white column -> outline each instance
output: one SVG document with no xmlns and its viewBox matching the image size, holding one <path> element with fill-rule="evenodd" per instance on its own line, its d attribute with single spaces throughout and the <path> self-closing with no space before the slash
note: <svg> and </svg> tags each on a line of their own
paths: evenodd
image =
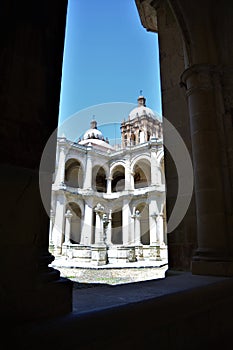
<svg viewBox="0 0 233 350">
<path fill-rule="evenodd" d="M 63 237 L 64 231 L 63 232 L 64 226 L 64 211 L 65 207 L 64 202 L 64 198 L 63 196 L 59 196 L 57 197 L 56 206 L 55 218 L 54 222 L 52 234 L 55 252 L 55 253 L 60 254 L 61 254 L 61 250 Z"/>
<path fill-rule="evenodd" d="M 83 188 L 86 189 L 91 189 L 92 187 L 92 158 L 90 152 L 91 148 L 89 146 L 90 150 L 87 151 L 86 165 L 84 177 L 84 183 Z"/>
<path fill-rule="evenodd" d="M 156 223 L 157 215 L 156 213 L 157 209 L 156 200 L 152 198 L 149 204 L 149 216 L 150 234 L 150 245 L 152 246 L 156 245 L 157 241 L 157 221 Z"/>
<path fill-rule="evenodd" d="M 82 227 L 80 244 L 86 245 L 90 245 L 91 243 L 92 232 L 93 218 L 93 212 L 92 207 L 90 207 L 86 202 L 85 204 L 84 215 L 83 219 L 83 223 Z"/>
<path fill-rule="evenodd" d="M 157 158 L 156 149 L 153 147 L 151 150 L 151 185 L 158 185 L 162 182 L 161 181 L 160 171 Z"/>
<path fill-rule="evenodd" d="M 135 245 L 135 216 L 133 212 L 133 215 L 130 216 L 130 237 L 129 244 L 131 245 Z"/>
<path fill-rule="evenodd" d="M 129 156 L 126 160 L 125 169 L 125 190 L 133 190 L 134 186 L 133 185 L 133 180 L 132 178 L 133 176 L 131 172 L 131 162 Z"/>
<path fill-rule="evenodd" d="M 70 242 L 71 230 L 71 219 L 73 215 L 72 214 L 70 210 L 68 209 L 65 215 L 65 240 L 64 244 L 68 244 L 72 243 Z"/>
<path fill-rule="evenodd" d="M 111 194 L 112 190 L 111 187 L 112 181 L 112 177 L 109 177 L 105 180 L 107 180 L 107 194 Z"/>
<path fill-rule="evenodd" d="M 144 131 L 140 131 L 140 144 L 145 142 L 145 138 Z"/>
<path fill-rule="evenodd" d="M 163 218 L 163 214 L 159 214 L 158 216 L 157 214 L 157 239 L 161 247 L 162 246 L 164 245 L 164 229 Z"/>
<path fill-rule="evenodd" d="M 59 159 L 58 163 L 57 172 L 55 180 L 55 184 L 58 185 L 62 184 L 64 183 L 65 175 L 65 166 L 66 150 L 64 146 L 60 146 L 59 149 Z"/>
<path fill-rule="evenodd" d="M 98 203 L 94 210 L 96 214 L 96 219 L 95 236 L 95 244 L 98 245 L 104 245 L 104 238 L 103 225 L 103 221 L 104 207 L 100 204 Z"/>
<path fill-rule="evenodd" d="M 112 210 L 109 211 L 108 220 L 108 224 L 106 230 L 106 244 L 109 245 L 107 246 L 112 245 L 111 237 L 112 231 L 111 233 L 112 229 Z"/>
<path fill-rule="evenodd" d="M 129 204 L 128 200 L 124 200 L 123 202 L 122 215 L 122 225 L 123 241 L 123 245 L 128 245 L 130 240 L 129 235 L 130 237 L 130 225 L 129 221 L 130 217 L 130 211 Z"/>
<path fill-rule="evenodd" d="M 141 245 L 140 229 L 140 218 L 141 216 L 139 210 L 136 210 L 135 213 L 135 245 Z"/>
<path fill-rule="evenodd" d="M 50 213 L 50 221 L 49 236 L 49 245 L 53 245 L 53 236 L 52 234 L 54 222 L 54 216 L 55 218 L 53 210 L 51 208 Z"/>
</svg>

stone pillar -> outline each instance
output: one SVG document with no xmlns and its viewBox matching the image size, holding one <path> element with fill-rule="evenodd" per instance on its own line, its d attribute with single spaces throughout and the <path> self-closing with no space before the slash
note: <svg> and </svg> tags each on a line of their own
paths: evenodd
<svg viewBox="0 0 233 350">
<path fill-rule="evenodd" d="M 112 229 L 112 210 L 109 211 L 108 219 L 108 223 L 106 229 L 106 242 L 107 246 L 112 245 L 111 237 L 112 231 L 111 233 Z"/>
<path fill-rule="evenodd" d="M 64 183 L 65 177 L 65 167 L 66 151 L 65 146 L 62 142 L 61 146 L 60 143 L 58 148 L 59 150 L 59 158 L 58 163 L 57 172 L 55 180 L 55 185 L 59 185 Z"/>
<path fill-rule="evenodd" d="M 130 226 L 130 242 L 128 242 L 132 245 L 135 245 L 135 206 L 133 209 L 133 214 L 131 215 Z"/>
<path fill-rule="evenodd" d="M 104 243 L 104 238 L 103 225 L 103 221 L 104 207 L 99 204 L 98 203 L 94 210 L 96 214 L 96 219 L 95 236 L 95 244 L 99 245 L 103 245 Z"/>
<path fill-rule="evenodd" d="M 107 180 L 107 194 L 111 194 L 112 192 L 111 186 L 112 184 L 112 177 L 109 177 L 105 180 Z"/>
<path fill-rule="evenodd" d="M 122 225 L 123 241 L 123 245 L 128 245 L 130 240 L 129 238 L 130 234 L 130 225 L 129 221 L 130 217 L 130 211 L 129 204 L 128 200 L 123 200 L 122 217 Z"/>
<path fill-rule="evenodd" d="M 156 152 L 157 150 L 155 145 L 154 144 L 151 148 L 151 185 L 159 185 L 161 184 L 160 167 L 158 163 L 157 156 Z M 154 141 L 153 138 L 152 140 Z"/>
<path fill-rule="evenodd" d="M 84 216 L 81 233 L 81 237 L 80 244 L 86 245 L 90 245 L 92 243 L 91 241 L 92 235 L 93 217 L 93 209 L 86 203 L 85 202 Z"/>
<path fill-rule="evenodd" d="M 96 218 L 95 239 L 95 243 L 96 244 L 92 245 L 91 251 L 92 249 L 92 263 L 95 265 L 105 265 L 107 262 L 107 248 L 105 243 L 104 242 L 104 230 L 103 223 L 104 207 L 99 203 L 98 203 L 94 210 L 96 214 Z"/>
<path fill-rule="evenodd" d="M 141 245 L 141 238 L 140 233 L 141 235 L 140 228 L 140 218 L 141 216 L 139 210 L 136 210 L 135 213 L 135 245 Z"/>
<path fill-rule="evenodd" d="M 54 212 L 51 208 L 50 213 L 50 219 L 49 234 L 49 245 L 51 249 L 53 246 L 53 236 L 52 234 L 54 222 Z"/>
<path fill-rule="evenodd" d="M 222 153 L 224 141 L 224 134 L 221 128 L 221 118 L 216 111 L 219 109 L 216 96 L 219 83 L 219 73 L 215 66 L 202 64 L 195 65 L 185 70 L 181 77 L 181 80 L 186 89 L 186 93 L 188 101 L 190 118 L 191 137 L 193 153 L 194 176 L 195 184 L 195 194 L 197 218 L 197 231 L 198 247 L 192 262 L 192 272 L 196 274 L 233 275 L 233 263 L 229 257 L 228 248 L 226 207 L 224 195 L 225 190 L 224 186 Z"/>
<path fill-rule="evenodd" d="M 56 255 L 60 255 L 61 253 L 62 243 L 64 232 L 64 219 L 65 203 L 64 205 L 65 200 L 64 196 L 62 194 L 58 194 L 57 196 L 56 207 L 55 216 L 52 234 L 54 246 L 54 254 Z"/>
<path fill-rule="evenodd" d="M 151 215 L 150 213 L 149 223 L 150 221 L 150 244 L 151 246 L 155 246 L 157 243 L 157 223 L 156 221 L 157 215 L 156 213 L 152 213 Z M 150 211 L 150 205 L 149 207 L 149 213 Z"/>
<path fill-rule="evenodd" d="M 131 164 L 130 156 L 126 158 L 125 173 L 125 190 L 133 190 L 132 181 Z"/>
<path fill-rule="evenodd" d="M 136 132 L 136 145 L 139 144 L 139 129 L 137 129 Z"/>
<path fill-rule="evenodd" d="M 140 144 L 145 142 L 145 138 L 144 131 L 140 131 Z"/>
<path fill-rule="evenodd" d="M 86 165 L 84 177 L 84 183 L 83 188 L 86 189 L 91 189 L 92 187 L 92 157 L 91 153 L 92 147 L 90 146 L 87 147 L 87 152 Z"/>
<path fill-rule="evenodd" d="M 156 229 L 157 233 L 157 241 L 158 241 L 160 246 L 164 246 L 165 245 L 164 240 L 164 221 L 163 214 L 158 214 L 157 217 L 156 221 L 157 223 Z"/>
<path fill-rule="evenodd" d="M 70 243 L 71 227 L 71 219 L 73 215 L 70 210 L 67 210 L 66 214 L 65 215 L 65 239 L 64 244 L 70 244 L 71 242 Z"/>
</svg>

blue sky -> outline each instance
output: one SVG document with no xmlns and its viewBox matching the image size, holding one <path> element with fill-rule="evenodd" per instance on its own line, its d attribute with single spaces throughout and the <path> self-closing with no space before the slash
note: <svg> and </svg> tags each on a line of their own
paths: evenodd
<svg viewBox="0 0 233 350">
<path fill-rule="evenodd" d="M 108 123 L 119 122 L 128 117 L 128 113 L 137 103 L 137 98 L 141 89 L 149 107 L 161 115 L 161 104 L 158 50 L 158 41 L 157 34 L 148 32 L 141 24 L 134 0 L 69 0 L 68 5 L 62 76 L 59 117 L 59 125 L 66 136 L 70 138 L 68 129 L 76 135 L 81 135 L 89 126 L 93 114 L 99 125 Z M 71 127 L 64 127 L 68 120 L 75 120 Z"/>
</svg>

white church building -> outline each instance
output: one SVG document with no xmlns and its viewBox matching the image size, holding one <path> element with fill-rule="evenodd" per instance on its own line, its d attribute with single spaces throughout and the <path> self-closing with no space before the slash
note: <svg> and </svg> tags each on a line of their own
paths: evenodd
<svg viewBox="0 0 233 350">
<path fill-rule="evenodd" d="M 127 119 L 121 123 L 121 144 L 116 146 L 111 144 L 98 128 L 96 119 L 91 121 L 90 129 L 85 132 L 82 138 L 77 142 L 70 141 L 65 137 L 57 137 L 57 151 L 56 168 L 52 190 L 50 234 L 50 249 L 54 256 L 64 256 L 76 262 L 89 263 L 96 266 L 121 262 L 153 261 L 167 259 L 165 197 L 164 159 L 162 123 L 150 108 L 146 107 L 146 99 L 142 96 L 138 96 L 138 106 L 131 111 Z"/>
</svg>

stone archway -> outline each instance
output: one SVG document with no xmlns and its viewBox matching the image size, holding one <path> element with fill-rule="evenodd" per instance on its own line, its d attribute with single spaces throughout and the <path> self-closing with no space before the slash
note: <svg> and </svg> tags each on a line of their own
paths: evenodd
<svg viewBox="0 0 233 350">
<path fill-rule="evenodd" d="M 134 185 L 135 189 L 146 187 L 150 185 L 151 183 L 151 167 L 149 161 L 146 159 L 139 159 L 134 166 L 133 170 L 134 174 Z"/>
<path fill-rule="evenodd" d="M 76 159 L 72 158 L 73 159 L 69 159 L 65 164 L 65 184 L 72 187 L 81 188 L 83 185 L 83 170 L 80 162 Z"/>
<path fill-rule="evenodd" d="M 103 192 L 106 193 L 107 191 L 107 186 L 106 173 L 105 169 L 101 166 L 96 165 L 93 169 L 92 183 L 92 187 L 95 191 L 99 192 Z"/>
<path fill-rule="evenodd" d="M 117 165 L 114 169 L 112 173 L 112 192 L 114 192 L 123 191 L 125 188 L 125 169 L 123 165 Z"/>
</svg>

